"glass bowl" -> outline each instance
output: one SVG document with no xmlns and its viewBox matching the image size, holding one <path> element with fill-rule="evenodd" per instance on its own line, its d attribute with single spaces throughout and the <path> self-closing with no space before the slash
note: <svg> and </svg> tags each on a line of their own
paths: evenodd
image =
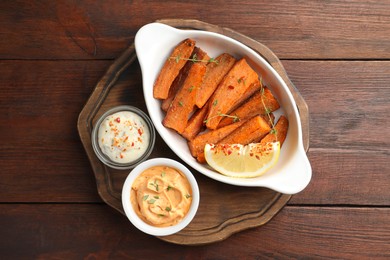
<svg viewBox="0 0 390 260">
<path fill-rule="evenodd" d="M 141 110 L 132 106 L 123 105 L 111 108 L 100 117 L 94 126 L 92 132 L 92 145 L 95 153 L 100 161 L 111 168 L 123 170 L 133 168 L 140 163 L 149 157 L 154 147 L 156 135 L 153 124 L 148 116 Z M 104 132 L 109 134 L 110 136 L 104 135 Z"/>
</svg>

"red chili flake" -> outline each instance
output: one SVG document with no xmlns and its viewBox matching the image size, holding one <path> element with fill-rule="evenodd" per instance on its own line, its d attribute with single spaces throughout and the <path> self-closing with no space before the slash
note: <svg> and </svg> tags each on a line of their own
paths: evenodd
<svg viewBox="0 0 390 260">
<path fill-rule="evenodd" d="M 142 143 L 142 140 L 139 136 L 138 139 L 137 137 L 138 141 Z"/>
<path fill-rule="evenodd" d="M 250 153 L 251 158 L 254 154 L 252 153 Z"/>
<path fill-rule="evenodd" d="M 228 89 L 234 89 L 235 87 L 231 85 L 230 86 L 229 84 Z"/>
<path fill-rule="evenodd" d="M 120 117 L 118 117 L 114 120 L 118 123 L 120 123 Z"/>
<path fill-rule="evenodd" d="M 141 128 L 138 128 L 138 132 L 141 137 L 143 133 L 143 132 Z"/>
<path fill-rule="evenodd" d="M 230 150 L 228 150 L 227 153 L 229 155 L 233 152 Z"/>
<path fill-rule="evenodd" d="M 124 157 L 122 153 L 120 155 L 121 160 L 122 159 L 124 158 Z"/>
<path fill-rule="evenodd" d="M 132 142 L 131 144 L 132 148 L 134 146 L 134 142 Z"/>
</svg>

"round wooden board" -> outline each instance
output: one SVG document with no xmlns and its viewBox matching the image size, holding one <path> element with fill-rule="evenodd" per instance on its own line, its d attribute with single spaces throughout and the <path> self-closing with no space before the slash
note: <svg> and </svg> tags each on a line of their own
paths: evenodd
<svg viewBox="0 0 390 260">
<path fill-rule="evenodd" d="M 281 210 L 291 197 L 265 188 L 240 187 L 224 184 L 211 179 L 192 169 L 199 185 L 201 197 L 199 209 L 193 221 L 183 230 L 176 234 L 159 238 L 168 242 L 186 245 L 200 245 L 220 241 L 235 233 L 246 229 L 260 226 L 266 223 Z M 123 183 L 129 172 L 111 169 L 100 162 L 94 153 L 91 143 L 91 133 L 96 120 L 109 108 L 119 105 L 133 105 L 147 112 L 143 97 L 141 73 L 133 44 L 122 53 L 109 68 L 106 73 L 98 83 L 79 116 L 78 123 L 78 130 L 82 142 L 92 166 L 96 179 L 98 192 L 105 203 L 124 214 L 121 202 L 121 192 Z M 293 94 L 299 110 L 302 123 L 304 145 L 307 152 L 309 141 L 309 118 L 307 105 L 295 87 L 289 79 L 281 63 L 274 53 L 265 46 L 241 34 L 229 29 L 194 20 L 172 19 L 156 21 L 179 28 L 205 30 L 220 33 L 235 39 L 254 49 L 268 61 L 283 78 Z M 155 148 L 149 158 L 162 157 L 172 158 L 183 163 L 170 149 L 158 135 Z"/>
</svg>

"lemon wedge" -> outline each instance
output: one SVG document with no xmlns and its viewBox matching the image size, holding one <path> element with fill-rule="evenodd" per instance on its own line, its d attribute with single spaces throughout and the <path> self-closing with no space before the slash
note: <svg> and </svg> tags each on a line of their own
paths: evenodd
<svg viewBox="0 0 390 260">
<path fill-rule="evenodd" d="M 280 142 L 271 142 L 267 143 L 252 143 L 247 145 L 235 144 L 206 144 L 204 151 L 206 161 L 213 169 L 222 174 L 227 176 L 239 178 L 250 178 L 257 177 L 263 174 L 275 165 L 279 158 L 280 150 Z"/>
</svg>

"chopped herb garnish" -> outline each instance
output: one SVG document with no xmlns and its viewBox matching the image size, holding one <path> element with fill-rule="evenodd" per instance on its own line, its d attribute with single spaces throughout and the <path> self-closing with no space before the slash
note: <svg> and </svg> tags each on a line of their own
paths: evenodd
<svg viewBox="0 0 390 260">
<path fill-rule="evenodd" d="M 189 88 L 189 92 L 192 92 L 195 87 L 196 86 L 192 86 Z"/>
<path fill-rule="evenodd" d="M 171 208 L 170 207 L 166 207 L 165 209 L 167 212 L 171 211 Z"/>
<path fill-rule="evenodd" d="M 218 100 L 216 100 L 218 99 L 214 100 L 212 105 L 215 106 L 218 104 Z"/>
<path fill-rule="evenodd" d="M 214 63 L 218 64 L 218 61 L 213 58 L 210 58 L 208 62 L 213 63 Z"/>
<path fill-rule="evenodd" d="M 190 194 L 186 194 L 185 196 L 187 199 L 191 197 L 191 195 Z"/>
<path fill-rule="evenodd" d="M 237 80 L 237 81 L 239 84 L 243 82 L 245 86 L 246 82 L 246 80 L 245 76 L 242 76 L 242 77 Z"/>
<path fill-rule="evenodd" d="M 178 102 L 179 106 L 183 107 L 184 105 L 182 101 L 180 101 Z"/>
<path fill-rule="evenodd" d="M 159 192 L 159 185 L 157 184 L 157 180 L 155 180 L 154 183 L 150 183 L 150 185 L 154 186 L 157 192 L 158 190 Z"/>
<path fill-rule="evenodd" d="M 163 179 L 165 177 L 166 173 L 165 171 L 162 171 L 161 176 Z"/>
<path fill-rule="evenodd" d="M 154 204 L 156 200 L 155 199 L 151 199 L 147 202 L 150 204 Z"/>
<path fill-rule="evenodd" d="M 272 129 L 271 129 L 270 133 L 273 134 L 277 134 L 277 130 L 274 128 Z"/>
<path fill-rule="evenodd" d="M 238 116 L 234 116 L 233 119 L 233 121 L 234 123 L 240 121 L 239 117 Z"/>
<path fill-rule="evenodd" d="M 192 62 L 195 62 L 197 59 L 197 54 L 195 53 L 192 57 Z"/>
<path fill-rule="evenodd" d="M 178 63 L 181 58 L 180 55 L 181 54 L 177 55 L 175 59 L 176 63 Z"/>
<path fill-rule="evenodd" d="M 172 189 L 172 188 L 169 184 L 166 189 L 168 191 Z"/>
<path fill-rule="evenodd" d="M 154 197 L 155 199 L 159 199 L 159 196 L 155 195 Z"/>
<path fill-rule="evenodd" d="M 149 195 L 144 195 L 143 197 L 143 201 L 146 201 L 148 199 Z"/>
<path fill-rule="evenodd" d="M 164 217 L 166 215 L 164 214 L 158 214 L 159 217 Z"/>
</svg>

